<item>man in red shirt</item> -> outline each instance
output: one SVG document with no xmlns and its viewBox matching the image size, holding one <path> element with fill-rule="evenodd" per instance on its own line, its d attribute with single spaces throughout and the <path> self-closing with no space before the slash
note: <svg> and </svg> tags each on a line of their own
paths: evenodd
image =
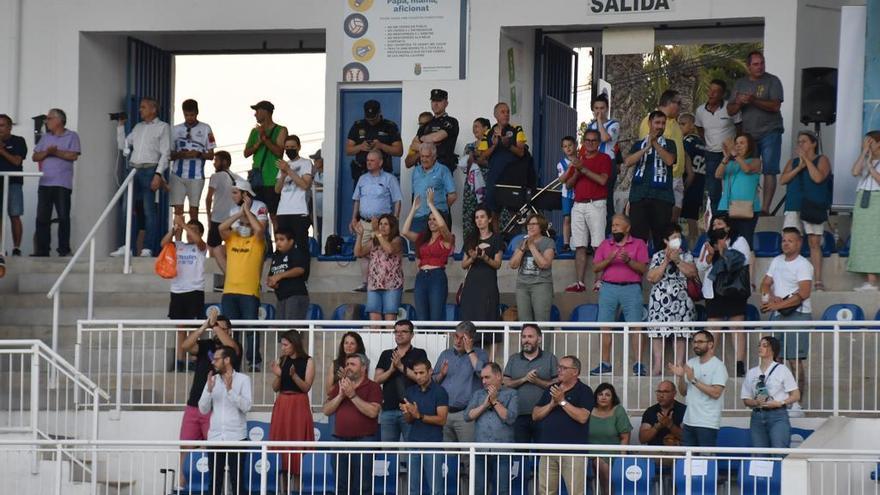
<svg viewBox="0 0 880 495">
<path fill-rule="evenodd" d="M 612 170 L 612 164 L 608 155 L 599 151 L 600 135 L 597 130 L 592 129 L 585 132 L 583 144 L 583 152 L 573 159 L 563 177 L 567 187 L 574 191 L 574 202 L 571 213 L 571 247 L 575 249 L 576 282 L 566 288 L 567 292 L 582 292 L 586 289 L 585 282 L 587 270 L 587 247 L 598 248 L 605 236 L 607 209 L 606 205 L 607 193 L 606 184 Z M 563 138 L 563 148 L 567 153 L 566 147 L 575 145 L 573 138 Z"/>
<path fill-rule="evenodd" d="M 364 354 L 348 354 L 345 363 L 345 376 L 329 392 L 323 408 L 325 416 L 335 415 L 334 441 L 378 441 L 378 417 L 381 411 L 382 393 L 380 386 L 366 376 L 370 363 Z M 372 461 L 372 454 L 340 454 L 331 457 L 335 474 L 337 493 L 365 493 L 371 491 L 373 470 Z"/>
</svg>

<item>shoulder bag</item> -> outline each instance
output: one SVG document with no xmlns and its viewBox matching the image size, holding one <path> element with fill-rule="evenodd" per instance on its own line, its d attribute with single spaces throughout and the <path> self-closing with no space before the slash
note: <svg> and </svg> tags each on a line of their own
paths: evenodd
<svg viewBox="0 0 880 495">
<path fill-rule="evenodd" d="M 732 185 L 738 173 L 732 174 L 728 183 L 728 189 L 729 205 L 728 212 L 731 219 L 752 219 L 754 216 L 754 200 L 734 200 L 732 197 Z"/>
</svg>

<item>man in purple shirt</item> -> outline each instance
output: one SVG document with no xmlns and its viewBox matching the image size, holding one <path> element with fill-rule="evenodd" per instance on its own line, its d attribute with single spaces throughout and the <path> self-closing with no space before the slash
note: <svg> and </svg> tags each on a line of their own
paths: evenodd
<svg viewBox="0 0 880 495">
<path fill-rule="evenodd" d="M 612 237 L 603 241 L 594 253 L 593 268 L 600 281 L 598 304 L 598 322 L 615 322 L 618 308 L 622 310 L 626 322 L 642 322 L 644 314 L 641 280 L 647 269 L 649 258 L 646 242 L 630 236 L 630 221 L 624 214 L 617 214 L 612 218 L 611 232 Z M 612 337 L 609 329 L 603 329 L 601 340 L 601 363 L 589 373 L 594 376 L 612 373 L 611 358 Z M 633 373 L 638 376 L 646 376 L 646 371 L 640 360 L 642 346 L 639 333 L 630 332 L 630 355 L 634 356 Z"/>
<path fill-rule="evenodd" d="M 66 114 L 62 109 L 52 108 L 47 114 L 46 125 L 48 131 L 35 147 L 32 160 L 38 163 L 43 175 L 39 181 L 36 227 L 35 249 L 32 256 L 48 257 L 51 243 L 51 218 L 54 207 L 58 220 L 58 244 L 57 251 L 60 257 L 71 255 L 70 242 L 70 210 L 73 181 L 73 165 L 81 153 L 80 139 L 77 133 L 66 129 Z"/>
</svg>

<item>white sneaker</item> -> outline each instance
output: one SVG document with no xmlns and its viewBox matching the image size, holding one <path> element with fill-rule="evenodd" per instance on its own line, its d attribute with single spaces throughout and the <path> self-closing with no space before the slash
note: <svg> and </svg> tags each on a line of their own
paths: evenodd
<svg viewBox="0 0 880 495">
<path fill-rule="evenodd" d="M 852 290 L 859 292 L 873 291 L 877 291 L 878 287 L 868 282 L 864 282 L 861 286 L 856 287 Z"/>
<path fill-rule="evenodd" d="M 139 256 L 142 257 L 152 257 L 153 255 L 152 251 L 149 249 L 142 249 Z"/>
<path fill-rule="evenodd" d="M 109 257 L 120 257 L 125 255 L 126 248 L 123 244 L 123 246 L 121 246 L 116 250 L 110 253 Z"/>
</svg>

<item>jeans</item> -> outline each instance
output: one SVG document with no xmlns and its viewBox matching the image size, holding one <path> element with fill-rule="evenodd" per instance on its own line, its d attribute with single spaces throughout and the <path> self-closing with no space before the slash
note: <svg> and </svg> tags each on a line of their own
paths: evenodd
<svg viewBox="0 0 880 495">
<path fill-rule="evenodd" d="M 717 446 L 717 441 L 718 429 L 692 426 L 685 424 L 682 427 L 682 446 L 703 447 L 713 447 Z"/>
<path fill-rule="evenodd" d="M 403 289 L 399 288 L 397 289 L 390 289 L 368 290 L 365 312 L 369 314 L 374 313 L 379 314 L 380 318 L 385 315 L 390 314 L 396 315 L 400 306 Z"/>
<path fill-rule="evenodd" d="M 787 408 L 783 407 L 777 409 L 759 410 L 753 410 L 750 422 L 750 431 L 753 448 L 789 448 L 791 439 L 790 422 Z"/>
<path fill-rule="evenodd" d="M 135 201 L 141 200 L 144 219 L 144 226 L 145 236 L 143 245 L 145 249 L 150 249 L 154 254 L 158 254 L 159 240 L 158 212 L 155 202 L 155 192 L 151 190 L 151 184 L 157 168 L 153 165 L 152 167 L 138 168 L 133 180 L 133 192 Z"/>
<path fill-rule="evenodd" d="M 778 175 L 780 171 L 781 148 L 782 132 L 776 131 L 768 134 L 756 140 L 757 149 L 760 153 L 760 157 L 762 161 L 762 175 Z M 765 207 L 769 208 L 769 204 Z"/>
<path fill-rule="evenodd" d="M 424 320 L 443 321 L 445 318 L 445 307 L 448 294 L 448 283 L 447 276 L 443 268 L 426 270 L 419 270 L 416 278 L 414 290 L 414 299 L 416 312 L 419 319 Z"/>
<path fill-rule="evenodd" d="M 394 442 L 405 441 L 408 437 L 411 425 L 404 421 L 402 412 L 399 410 L 382 410 L 379 417 L 381 441 L 386 442 Z"/>
<path fill-rule="evenodd" d="M 336 489 L 335 494 L 342 495 L 372 493 L 373 461 L 374 454 L 365 452 L 364 454 L 356 454 L 352 453 L 331 455 L 331 464 L 335 473 Z M 333 441 L 348 442 L 360 442 L 375 441 L 375 436 L 369 436 L 345 439 L 333 436 Z M 359 450 L 354 448 L 347 448 L 344 450 Z"/>
<path fill-rule="evenodd" d="M 445 492 L 445 486 L 442 469 L 444 458 L 444 454 L 421 454 L 416 452 L 403 456 L 408 460 L 409 495 L 418 495 L 422 494 L 441 495 Z M 449 462 L 455 462 L 454 458 L 450 455 Z M 457 480 L 452 480 L 455 487 Z"/>
<path fill-rule="evenodd" d="M 487 494 L 508 495 L 510 492 L 510 478 L 511 456 L 507 455 L 483 455 L 479 453 L 476 455 L 475 478 L 475 495 L 482 495 Z"/>
<path fill-rule="evenodd" d="M 723 159 L 724 154 L 721 152 L 711 152 L 707 151 L 705 154 L 706 172 L 706 190 L 711 202 L 712 213 L 717 213 L 717 209 L 722 195 L 722 181 L 715 178 L 715 171 Z"/>
<path fill-rule="evenodd" d="M 517 305 L 518 317 L 520 321 L 549 321 L 553 297 L 553 286 L 552 281 L 548 283 L 526 284 L 521 284 L 517 283 L 515 295 Z"/>
<path fill-rule="evenodd" d="M 64 255 L 71 252 L 70 243 L 70 222 L 71 190 L 60 186 L 38 186 L 38 201 L 36 221 L 36 242 L 35 251 L 40 254 L 48 254 L 51 246 L 51 217 L 54 208 L 58 218 L 58 253 Z"/>
<path fill-rule="evenodd" d="M 258 318 L 258 313 L 260 302 L 258 298 L 250 295 L 234 294 L 223 294 L 221 301 L 222 314 L 234 322 L 238 319 L 255 320 Z M 260 364 L 262 361 L 260 350 L 260 337 L 259 333 L 243 329 L 245 333 L 246 357 L 248 361 L 251 365 Z"/>
<path fill-rule="evenodd" d="M 531 414 L 526 414 L 517 416 L 514 425 L 514 437 L 515 443 L 538 443 L 540 430 L 538 424 L 531 418 Z"/>
</svg>

